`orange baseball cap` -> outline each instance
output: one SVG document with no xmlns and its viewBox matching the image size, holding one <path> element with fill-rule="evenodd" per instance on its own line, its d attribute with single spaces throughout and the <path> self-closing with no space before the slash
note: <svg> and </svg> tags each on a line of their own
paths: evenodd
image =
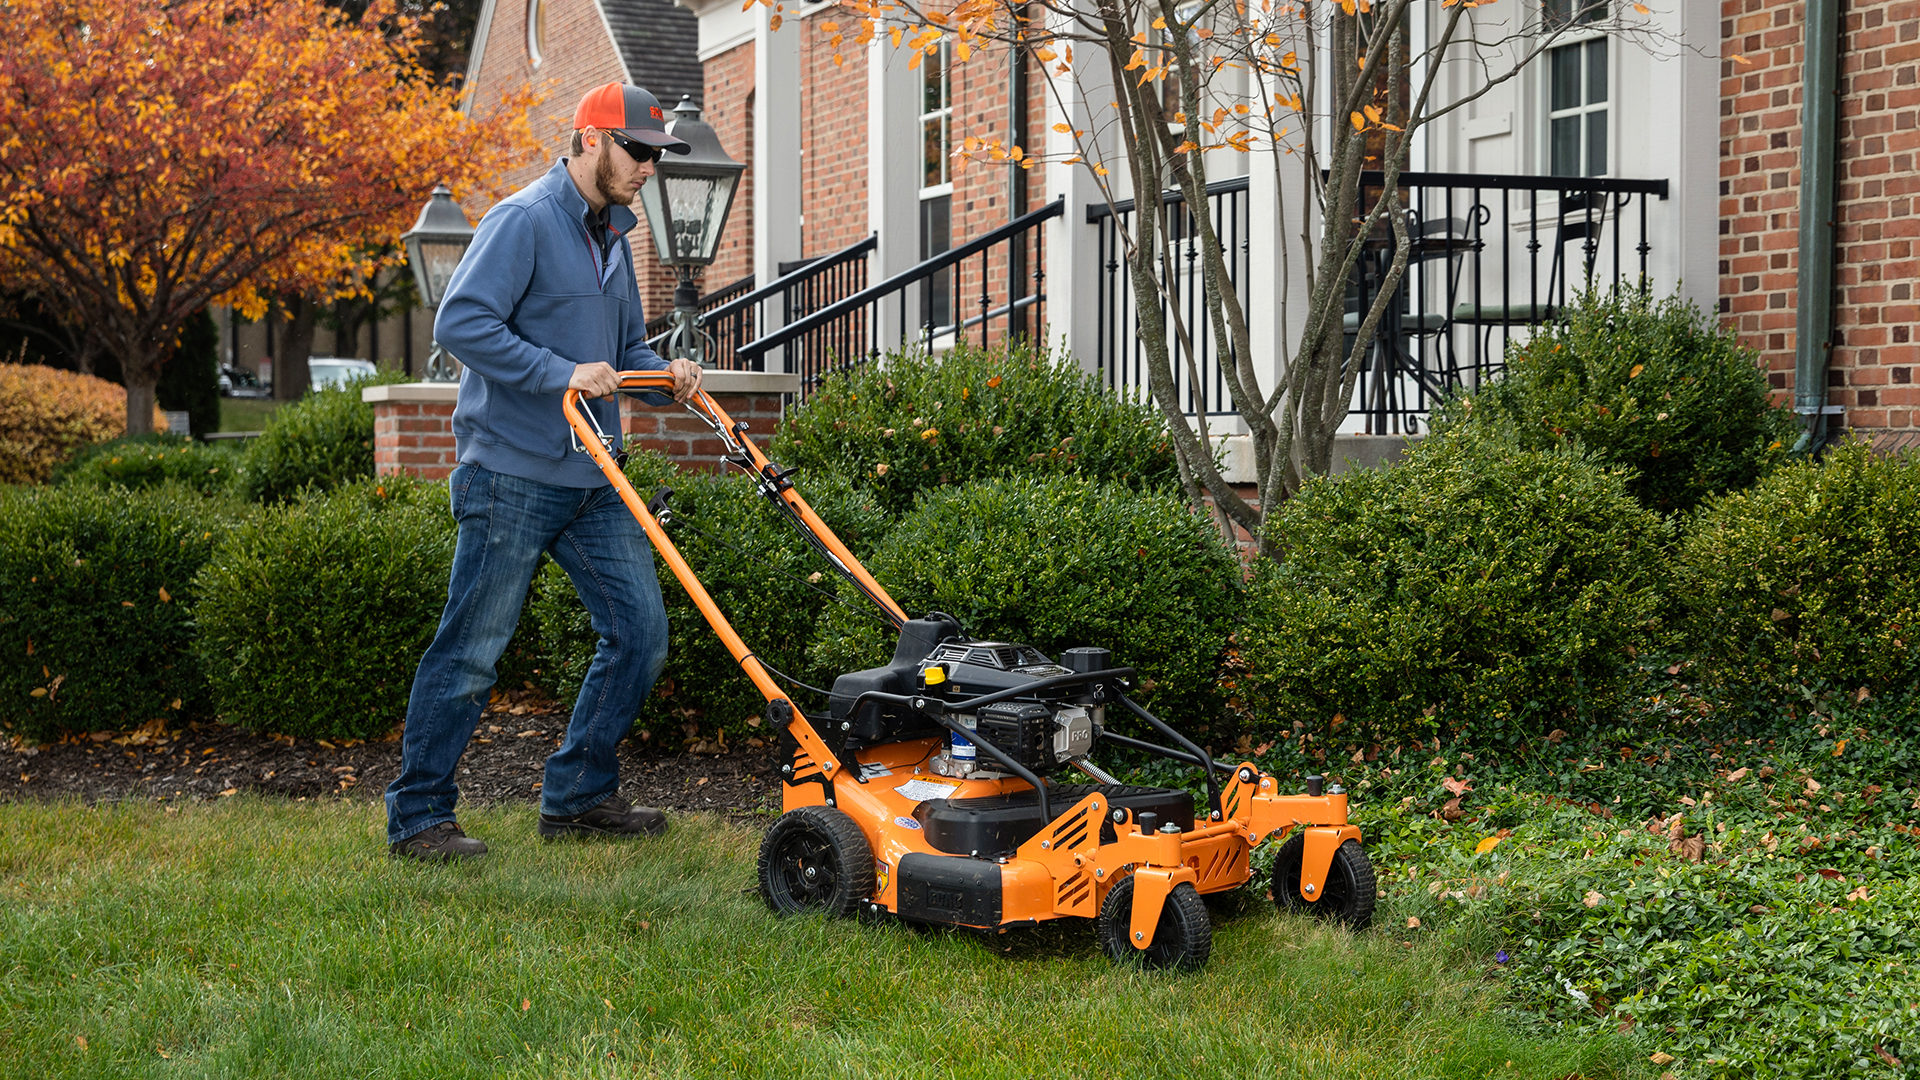
<svg viewBox="0 0 1920 1080">
<path fill-rule="evenodd" d="M 613 82 L 591 90 L 581 99 L 574 118 L 574 130 L 590 127 L 617 133 L 633 140 L 679 154 L 688 154 L 691 149 L 689 144 L 666 132 L 667 116 L 654 95 L 640 87 Z"/>
</svg>

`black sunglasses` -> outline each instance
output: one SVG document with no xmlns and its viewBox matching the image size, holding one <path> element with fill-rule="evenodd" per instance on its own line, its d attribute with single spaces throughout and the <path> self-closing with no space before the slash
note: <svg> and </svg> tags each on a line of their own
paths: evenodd
<svg viewBox="0 0 1920 1080">
<path fill-rule="evenodd" d="M 662 153 L 659 149 L 637 141 L 612 131 L 607 131 L 608 137 L 629 155 L 636 163 L 645 164 L 657 161 Z"/>
</svg>

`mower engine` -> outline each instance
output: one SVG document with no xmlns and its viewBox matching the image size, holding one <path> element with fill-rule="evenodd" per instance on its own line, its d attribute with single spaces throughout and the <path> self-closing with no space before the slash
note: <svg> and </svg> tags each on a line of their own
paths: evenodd
<svg viewBox="0 0 1920 1080">
<path fill-rule="evenodd" d="M 1042 775 L 1090 751 L 1104 724 L 1105 707 L 1085 685 L 1054 688 L 985 705 L 970 713 L 950 713 L 962 728 L 974 731 L 1033 773 Z M 947 642 L 920 663 L 920 679 L 928 694 L 957 702 L 1056 676 L 1102 669 L 1110 665 L 1110 654 L 1106 649 L 1072 648 L 1062 658 L 1074 666 L 1061 666 L 1031 646 L 999 642 Z M 929 762 L 932 772 L 948 777 L 989 779 L 1008 775 L 994 759 L 980 754 L 973 738 L 951 731 L 946 744 Z"/>
</svg>

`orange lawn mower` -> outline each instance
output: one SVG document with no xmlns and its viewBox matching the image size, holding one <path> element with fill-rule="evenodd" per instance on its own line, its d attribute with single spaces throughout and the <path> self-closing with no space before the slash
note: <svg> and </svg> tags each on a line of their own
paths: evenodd
<svg viewBox="0 0 1920 1080">
<path fill-rule="evenodd" d="M 1097 647 L 1069 648 L 1056 660 L 1027 645 L 968 639 L 955 618 L 938 612 L 910 619 L 793 488 L 790 470 L 774 465 L 704 391 L 686 404 L 726 446 L 723 460 L 755 477 L 758 492 L 790 520 L 817 552 L 899 630 L 891 663 L 836 677 L 825 715 L 804 714 L 732 628 L 667 534 L 669 490 L 647 503 L 635 492 L 578 391 L 568 390 L 562 404 L 579 449 L 593 457 L 721 640 L 767 699 L 766 719 L 777 734 L 784 813 L 766 832 L 758 858 L 760 892 L 776 913 L 885 917 L 998 932 L 1066 917 L 1095 918 L 1102 947 L 1113 960 L 1157 968 L 1199 970 L 1210 956 L 1211 930 L 1203 896 L 1237 890 L 1252 878 L 1250 854 L 1267 837 L 1282 837 L 1270 878 L 1273 898 L 1282 909 L 1311 911 L 1362 929 L 1370 922 L 1376 899 L 1374 875 L 1340 789 L 1309 775 L 1305 794 L 1282 795 L 1278 780 L 1247 761 L 1229 769 L 1127 696 L 1136 674 Z M 1200 767 L 1208 795 L 1204 815 L 1185 790 L 1122 784 L 1089 760 L 1101 742 Z M 622 372 L 621 393 L 672 393 L 671 377 L 663 372 Z M 1178 747 L 1171 748 L 1113 732 L 1107 720 L 1128 713 Z M 1069 765 L 1090 783 L 1049 780 Z"/>
</svg>

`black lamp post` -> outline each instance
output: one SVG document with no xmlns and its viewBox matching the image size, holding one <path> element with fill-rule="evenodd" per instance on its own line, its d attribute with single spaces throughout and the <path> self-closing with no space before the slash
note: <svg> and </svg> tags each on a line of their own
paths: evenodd
<svg viewBox="0 0 1920 1080">
<path fill-rule="evenodd" d="M 442 301 L 448 283 L 473 238 L 475 230 L 453 198 L 450 189 L 442 183 L 436 186 L 412 229 L 401 237 L 424 305 L 431 311 Z M 435 340 L 429 355 L 425 379 L 430 382 L 452 382 L 457 376 L 448 356 Z"/>
<path fill-rule="evenodd" d="M 711 264 L 745 165 L 728 157 L 711 126 L 700 119 L 700 112 L 689 97 L 683 97 L 665 131 L 692 147 L 687 155 L 665 154 L 657 161 L 655 179 L 641 189 L 641 200 L 662 261 L 675 268 L 677 277 L 668 350 L 670 359 L 686 358 L 711 368 L 714 364 L 698 310 L 698 293 L 692 277 L 698 268 Z"/>
</svg>

